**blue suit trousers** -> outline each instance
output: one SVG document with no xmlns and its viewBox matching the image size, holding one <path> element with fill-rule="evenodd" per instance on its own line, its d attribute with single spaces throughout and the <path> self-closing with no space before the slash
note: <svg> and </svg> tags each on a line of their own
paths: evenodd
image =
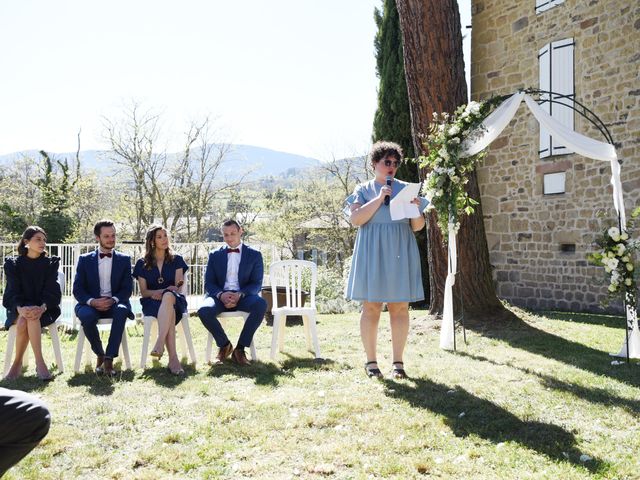
<svg viewBox="0 0 640 480">
<path fill-rule="evenodd" d="M 85 335 L 91 346 L 93 352 L 97 355 L 112 358 L 117 358 L 119 351 L 122 337 L 128 316 L 129 312 L 128 308 L 121 304 L 114 304 L 110 310 L 102 312 L 88 305 L 82 305 L 77 307 L 76 314 L 79 319 L 84 330 Z M 106 351 L 103 348 L 97 324 L 100 318 L 112 318 L 112 323 Z"/>
<path fill-rule="evenodd" d="M 257 295 L 248 295 L 239 301 L 238 305 L 233 309 L 226 309 L 222 302 L 212 297 L 207 297 L 204 302 L 202 307 L 198 310 L 198 314 L 205 328 L 211 333 L 215 340 L 218 347 L 221 348 L 228 344 L 229 340 L 217 317 L 220 313 L 230 311 L 244 311 L 249 313 L 238 339 L 237 346 L 246 348 L 250 346 L 254 335 L 263 320 L 267 306 L 266 301 L 261 297 Z"/>
</svg>

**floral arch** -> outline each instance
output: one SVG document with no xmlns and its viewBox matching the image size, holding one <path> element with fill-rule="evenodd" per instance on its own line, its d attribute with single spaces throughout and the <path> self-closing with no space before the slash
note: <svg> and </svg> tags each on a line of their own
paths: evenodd
<svg viewBox="0 0 640 480">
<path fill-rule="evenodd" d="M 440 347 L 444 349 L 455 349 L 455 323 L 453 313 L 453 287 L 457 270 L 457 236 L 460 215 L 473 214 L 477 202 L 468 196 L 463 186 L 468 182 L 468 174 L 474 170 L 484 155 L 486 149 L 500 134 L 512 119 L 523 100 L 540 125 L 570 150 L 585 157 L 609 162 L 611 170 L 611 184 L 613 188 L 613 204 L 618 216 L 618 228 L 609 229 L 605 244 L 610 247 L 594 258 L 611 276 L 610 291 L 622 293 L 628 324 L 623 346 L 618 356 L 640 358 L 640 338 L 636 307 L 636 296 L 637 286 L 632 273 L 634 267 L 628 242 L 627 225 L 620 178 L 620 166 L 610 133 L 600 119 L 591 111 L 571 97 L 551 92 L 529 89 L 517 92 L 513 95 L 494 98 L 485 102 L 471 102 L 458 108 L 453 114 L 434 114 L 434 121 L 425 140 L 428 155 L 419 159 L 421 166 L 428 167 L 430 171 L 424 182 L 423 190 L 431 202 L 430 207 L 437 212 L 439 226 L 448 244 L 448 274 L 446 278 L 440 341 Z M 539 95 L 541 102 L 557 102 L 569 107 L 583 116 L 601 132 L 607 141 L 603 142 L 581 135 L 563 125 L 546 112 L 531 95 Z"/>
</svg>

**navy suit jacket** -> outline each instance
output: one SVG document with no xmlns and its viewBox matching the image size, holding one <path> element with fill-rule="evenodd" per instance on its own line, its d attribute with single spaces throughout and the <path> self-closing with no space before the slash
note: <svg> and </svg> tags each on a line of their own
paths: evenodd
<svg viewBox="0 0 640 480">
<path fill-rule="evenodd" d="M 100 283 L 98 269 L 98 250 L 82 255 L 79 258 L 73 285 L 73 294 L 78 303 L 76 306 L 76 311 L 80 305 L 86 305 L 89 299 L 100 297 Z M 133 319 L 134 315 L 131 310 L 130 299 L 133 289 L 133 281 L 131 271 L 131 261 L 129 256 L 113 250 L 111 278 L 111 288 L 112 296 L 118 298 L 119 304 L 126 306 L 129 311 L 129 318 Z"/>
<path fill-rule="evenodd" d="M 239 291 L 247 295 L 258 295 L 261 290 L 264 272 L 263 258 L 260 252 L 242 243 L 241 256 L 238 273 Z M 209 255 L 205 276 L 205 297 L 216 297 L 219 293 L 223 292 L 227 273 L 227 246 L 223 246 L 217 250 L 213 251 Z"/>
</svg>

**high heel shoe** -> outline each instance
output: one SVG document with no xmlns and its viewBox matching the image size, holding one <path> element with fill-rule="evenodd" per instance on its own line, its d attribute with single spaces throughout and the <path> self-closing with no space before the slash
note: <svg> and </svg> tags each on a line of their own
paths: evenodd
<svg viewBox="0 0 640 480">
<path fill-rule="evenodd" d="M 159 351 L 153 350 L 150 352 L 150 356 L 151 356 L 158 359 L 159 360 L 161 359 L 163 355 L 163 351 L 157 352 Z"/>
</svg>

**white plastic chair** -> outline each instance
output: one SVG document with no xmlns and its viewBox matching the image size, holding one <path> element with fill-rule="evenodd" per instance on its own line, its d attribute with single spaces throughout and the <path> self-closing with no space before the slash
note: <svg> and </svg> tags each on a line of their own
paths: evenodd
<svg viewBox="0 0 640 480">
<path fill-rule="evenodd" d="M 245 323 L 249 315 L 249 312 L 241 311 L 229 311 L 227 312 L 222 312 L 217 316 L 218 320 L 221 324 L 222 328 L 226 330 L 226 319 L 231 318 L 242 318 Z M 213 343 L 213 336 L 209 331 L 207 342 L 205 357 L 207 365 L 211 363 L 211 359 Z M 253 361 L 257 361 L 258 359 L 256 350 L 253 338 L 251 343 L 250 348 L 251 357 Z"/>
<path fill-rule="evenodd" d="M 189 313 L 188 311 L 183 314 L 181 321 L 176 326 L 176 341 L 179 336 L 182 349 L 183 357 L 187 357 L 187 351 L 192 363 L 195 367 L 197 361 L 189 324 Z M 150 338 L 157 336 L 157 318 L 152 316 L 144 316 L 142 320 L 144 325 L 143 341 L 140 364 L 140 368 L 144 369 L 146 367 Z M 185 281 L 179 292 L 187 297 L 189 291 L 188 284 L 188 275 L 185 275 Z"/>
<path fill-rule="evenodd" d="M 80 325 L 78 332 L 78 339 L 74 367 L 74 372 L 76 373 L 80 372 L 80 370 L 85 343 L 87 347 L 85 357 L 85 366 L 92 364 L 93 353 L 89 343 L 86 339 L 83 327 Z M 127 320 L 123 334 L 120 349 L 120 353 L 124 358 L 126 369 L 130 370 L 132 369 L 128 346 L 128 337 L 127 326 L 129 326 L 131 322 Z M 112 322 L 112 318 L 103 318 L 98 320 L 98 328 L 99 332 L 106 331 L 110 331 Z"/>
<path fill-rule="evenodd" d="M 316 318 L 317 312 L 315 304 L 315 292 L 317 281 L 317 267 L 315 263 L 303 260 L 285 260 L 275 262 L 270 265 L 269 274 L 272 291 L 272 299 L 273 329 L 271 347 L 271 359 L 275 359 L 277 351 L 283 351 L 284 341 L 284 332 L 286 324 L 286 317 L 290 315 L 302 315 L 308 349 L 315 352 L 315 358 L 321 358 L 316 326 Z M 309 307 L 302 307 L 302 283 L 303 275 L 308 271 L 311 277 Z M 285 286 L 285 305 L 278 305 L 277 285 Z"/>
<path fill-rule="evenodd" d="M 64 368 L 58 332 L 58 328 L 61 324 L 60 320 L 58 320 L 54 323 L 42 328 L 43 332 L 48 331 L 51 337 L 53 349 L 57 364 L 58 370 L 60 373 L 64 373 Z M 7 348 L 5 354 L 4 372 L 2 376 L 6 376 L 11 366 L 14 347 L 17 334 L 16 333 L 16 325 L 11 325 L 8 331 L 7 342 Z M 65 282 L 65 276 L 62 271 L 58 271 L 58 283 L 60 284 L 61 292 L 64 292 Z M 23 365 L 28 365 L 29 353 L 29 347 L 28 347 L 23 358 Z"/>
</svg>

